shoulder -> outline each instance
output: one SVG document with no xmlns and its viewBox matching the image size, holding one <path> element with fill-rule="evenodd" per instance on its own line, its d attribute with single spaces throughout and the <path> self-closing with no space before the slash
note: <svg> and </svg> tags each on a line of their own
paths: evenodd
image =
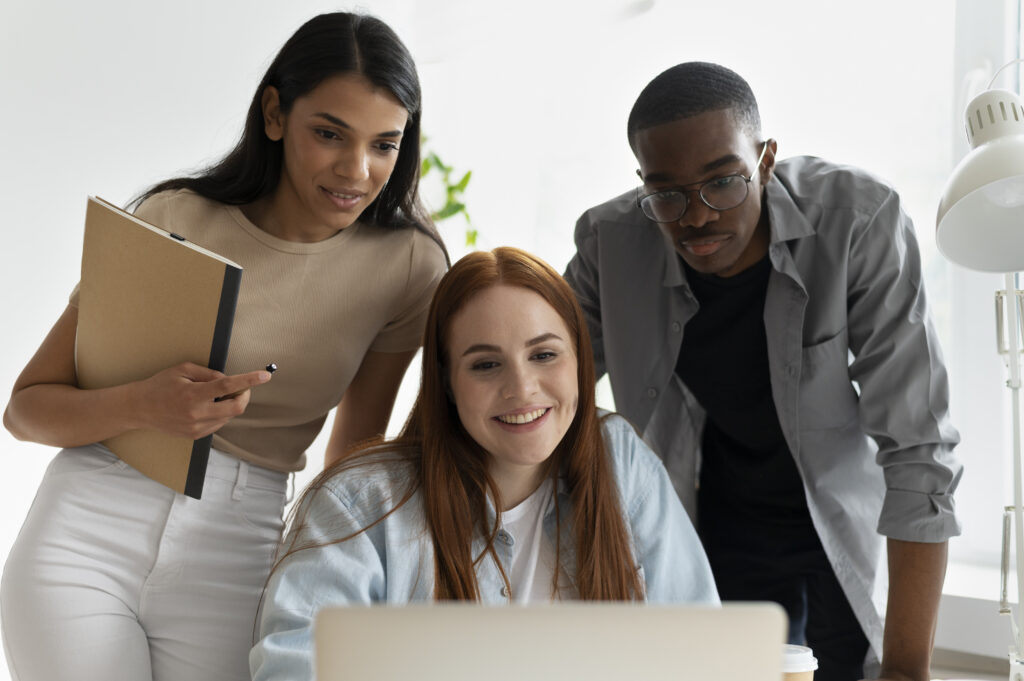
<svg viewBox="0 0 1024 681">
<path fill-rule="evenodd" d="M 368 248 L 388 253 L 390 257 L 379 262 L 374 260 L 374 267 L 391 265 L 410 274 L 410 283 L 418 285 L 434 279 L 439 279 L 447 268 L 447 263 L 444 251 L 438 242 L 421 230 L 412 226 L 395 228 L 382 226 L 371 223 L 363 223 L 357 234 L 357 239 L 365 244 Z"/>
<path fill-rule="evenodd" d="M 217 218 L 221 214 L 226 215 L 226 205 L 201 196 L 189 189 L 176 189 L 163 191 L 147 197 L 136 209 L 134 213 L 139 218 L 165 229 L 182 233 L 181 229 L 187 229 L 189 225 L 202 224 Z"/>
<path fill-rule="evenodd" d="M 639 224 L 644 226 L 647 222 L 636 204 L 636 190 L 633 189 L 585 211 L 577 223 L 577 239 L 596 235 L 603 230 Z"/>
<path fill-rule="evenodd" d="M 312 495 L 309 503 L 314 506 L 332 508 L 344 515 L 352 516 L 357 521 L 372 522 L 403 498 L 419 480 L 417 454 L 410 451 L 382 449 L 358 457 L 345 463 L 326 477 Z"/>
<path fill-rule="evenodd" d="M 848 210 L 869 215 L 875 214 L 882 206 L 896 196 L 894 188 L 886 181 L 866 170 L 855 166 L 837 163 L 813 156 L 799 156 L 781 160 L 775 167 L 774 177 L 797 206 L 811 212 L 816 208 L 836 210 Z"/>
<path fill-rule="evenodd" d="M 632 424 L 619 414 L 599 411 L 605 446 L 612 467 L 612 471 L 623 498 L 627 503 L 639 495 L 644 494 L 653 478 L 664 473 L 664 468 L 659 458 L 642 439 Z"/>
</svg>

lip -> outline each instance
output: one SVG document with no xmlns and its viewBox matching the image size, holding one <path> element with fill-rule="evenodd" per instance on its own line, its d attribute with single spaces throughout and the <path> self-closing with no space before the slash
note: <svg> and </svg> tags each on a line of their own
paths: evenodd
<svg viewBox="0 0 1024 681">
<path fill-rule="evenodd" d="M 706 257 L 712 255 L 721 249 L 732 237 L 728 235 L 716 235 L 712 236 L 689 239 L 680 239 L 678 242 L 680 246 L 692 254 L 699 257 Z"/>
<path fill-rule="evenodd" d="M 366 193 L 345 189 L 331 189 L 321 186 L 319 188 L 321 192 L 334 206 L 340 210 L 351 210 L 360 204 Z"/>
<path fill-rule="evenodd" d="M 519 434 L 532 432 L 540 428 L 547 422 L 553 411 L 553 407 L 541 407 L 537 407 L 525 408 L 503 413 L 502 416 L 510 416 L 528 413 L 541 409 L 545 409 L 545 413 L 535 420 L 525 424 L 511 424 L 503 422 L 496 416 L 491 418 L 492 422 L 504 431 Z"/>
</svg>

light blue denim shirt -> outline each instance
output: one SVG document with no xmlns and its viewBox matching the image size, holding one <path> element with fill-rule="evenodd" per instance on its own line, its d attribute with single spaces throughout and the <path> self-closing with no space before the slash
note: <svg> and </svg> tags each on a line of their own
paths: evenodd
<svg viewBox="0 0 1024 681">
<path fill-rule="evenodd" d="M 949 418 L 949 386 L 938 341 L 928 313 L 920 256 L 911 220 L 902 209 L 895 190 L 862 170 L 806 156 L 779 161 L 766 188 L 765 204 L 769 215 L 771 266 L 764 312 L 772 393 L 783 434 L 802 477 L 811 518 L 839 581 L 877 656 L 881 654 L 882 618 L 874 596 L 883 535 L 907 541 L 940 542 L 960 533 L 952 497 L 963 468 L 952 450 L 960 439 Z M 617 409 L 636 426 L 661 455 L 686 509 L 695 510 L 704 411 L 674 371 L 687 323 L 700 308 L 673 245 L 637 207 L 633 190 L 585 212 L 576 225 L 577 253 L 564 273 L 584 309 L 592 339 L 598 376 L 609 373 Z"/>
<path fill-rule="evenodd" d="M 260 640 L 249 656 L 254 681 L 313 678 L 312 621 L 323 606 L 380 603 L 399 604 L 433 600 L 434 560 L 432 540 L 426 530 L 421 496 L 418 491 L 399 509 L 368 530 L 342 542 L 298 552 L 286 558 L 270 578 L 260 618 Z M 614 415 L 603 419 L 604 435 L 648 603 L 720 603 L 704 551 L 660 461 L 623 418 Z M 385 462 L 355 469 L 334 477 L 306 501 L 304 542 L 336 539 L 361 530 L 393 507 L 409 482 L 409 466 Z M 486 558 L 476 568 L 482 603 L 492 605 L 510 604 L 510 599 L 494 561 Z M 516 538 L 503 531 L 495 545 L 503 565 L 508 565 Z M 553 511 L 545 517 L 545 532 L 552 538 L 557 531 Z M 563 515 L 570 504 L 568 492 L 561 485 L 558 493 Z M 472 547 L 474 556 L 481 552 L 484 544 L 479 538 Z"/>
</svg>

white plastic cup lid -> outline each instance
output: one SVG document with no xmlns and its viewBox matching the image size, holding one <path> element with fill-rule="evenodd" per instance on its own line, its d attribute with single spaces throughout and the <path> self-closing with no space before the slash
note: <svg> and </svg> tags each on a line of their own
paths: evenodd
<svg viewBox="0 0 1024 681">
<path fill-rule="evenodd" d="M 813 656 L 813 652 L 810 647 L 788 644 L 784 646 L 783 673 L 791 673 L 808 671 L 812 671 L 818 669 L 817 659 Z"/>
</svg>

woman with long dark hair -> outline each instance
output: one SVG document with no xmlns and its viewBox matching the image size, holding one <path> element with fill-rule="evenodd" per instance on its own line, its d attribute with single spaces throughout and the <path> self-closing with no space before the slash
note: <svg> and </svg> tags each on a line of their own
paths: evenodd
<svg viewBox="0 0 1024 681">
<path fill-rule="evenodd" d="M 594 366 L 587 329 L 577 299 L 558 273 L 535 257 L 512 247 L 472 253 L 455 264 L 437 287 L 426 325 L 420 394 L 399 438 L 367 445 L 323 473 L 306 489 L 268 584 L 261 620 L 262 639 L 250 655 L 254 679 L 312 678 L 312 622 L 317 610 L 328 605 L 457 600 L 494 604 L 578 599 L 718 603 L 705 554 L 658 458 L 620 416 L 599 416 L 594 403 Z"/>
<path fill-rule="evenodd" d="M 83 390 L 77 386 L 74 356 L 78 292 L 17 381 L 3 421 L 15 437 L 64 448 L 51 464 L 4 570 L 1 599 L 5 648 L 13 675 L 23 681 L 60 679 L 249 679 L 247 662 L 258 601 L 281 536 L 288 474 L 305 466 L 305 454 L 333 406 L 338 408 L 325 459 L 338 460 L 352 444 L 384 432 L 401 378 L 420 343 L 431 294 L 446 267 L 447 255 L 417 196 L 421 103 L 417 72 L 408 51 L 390 28 L 375 18 L 338 12 L 315 17 L 301 27 L 279 51 L 254 95 L 240 142 L 224 159 L 197 175 L 164 181 L 139 197 L 136 214 L 240 264 L 244 273 L 225 374 L 191 364 L 170 367 L 147 379 L 102 390 Z M 139 427 L 195 438 L 214 434 L 202 500 L 183 497 L 132 470 L 98 442 Z M 279 372 L 253 371 L 270 361 L 278 363 Z"/>
</svg>

